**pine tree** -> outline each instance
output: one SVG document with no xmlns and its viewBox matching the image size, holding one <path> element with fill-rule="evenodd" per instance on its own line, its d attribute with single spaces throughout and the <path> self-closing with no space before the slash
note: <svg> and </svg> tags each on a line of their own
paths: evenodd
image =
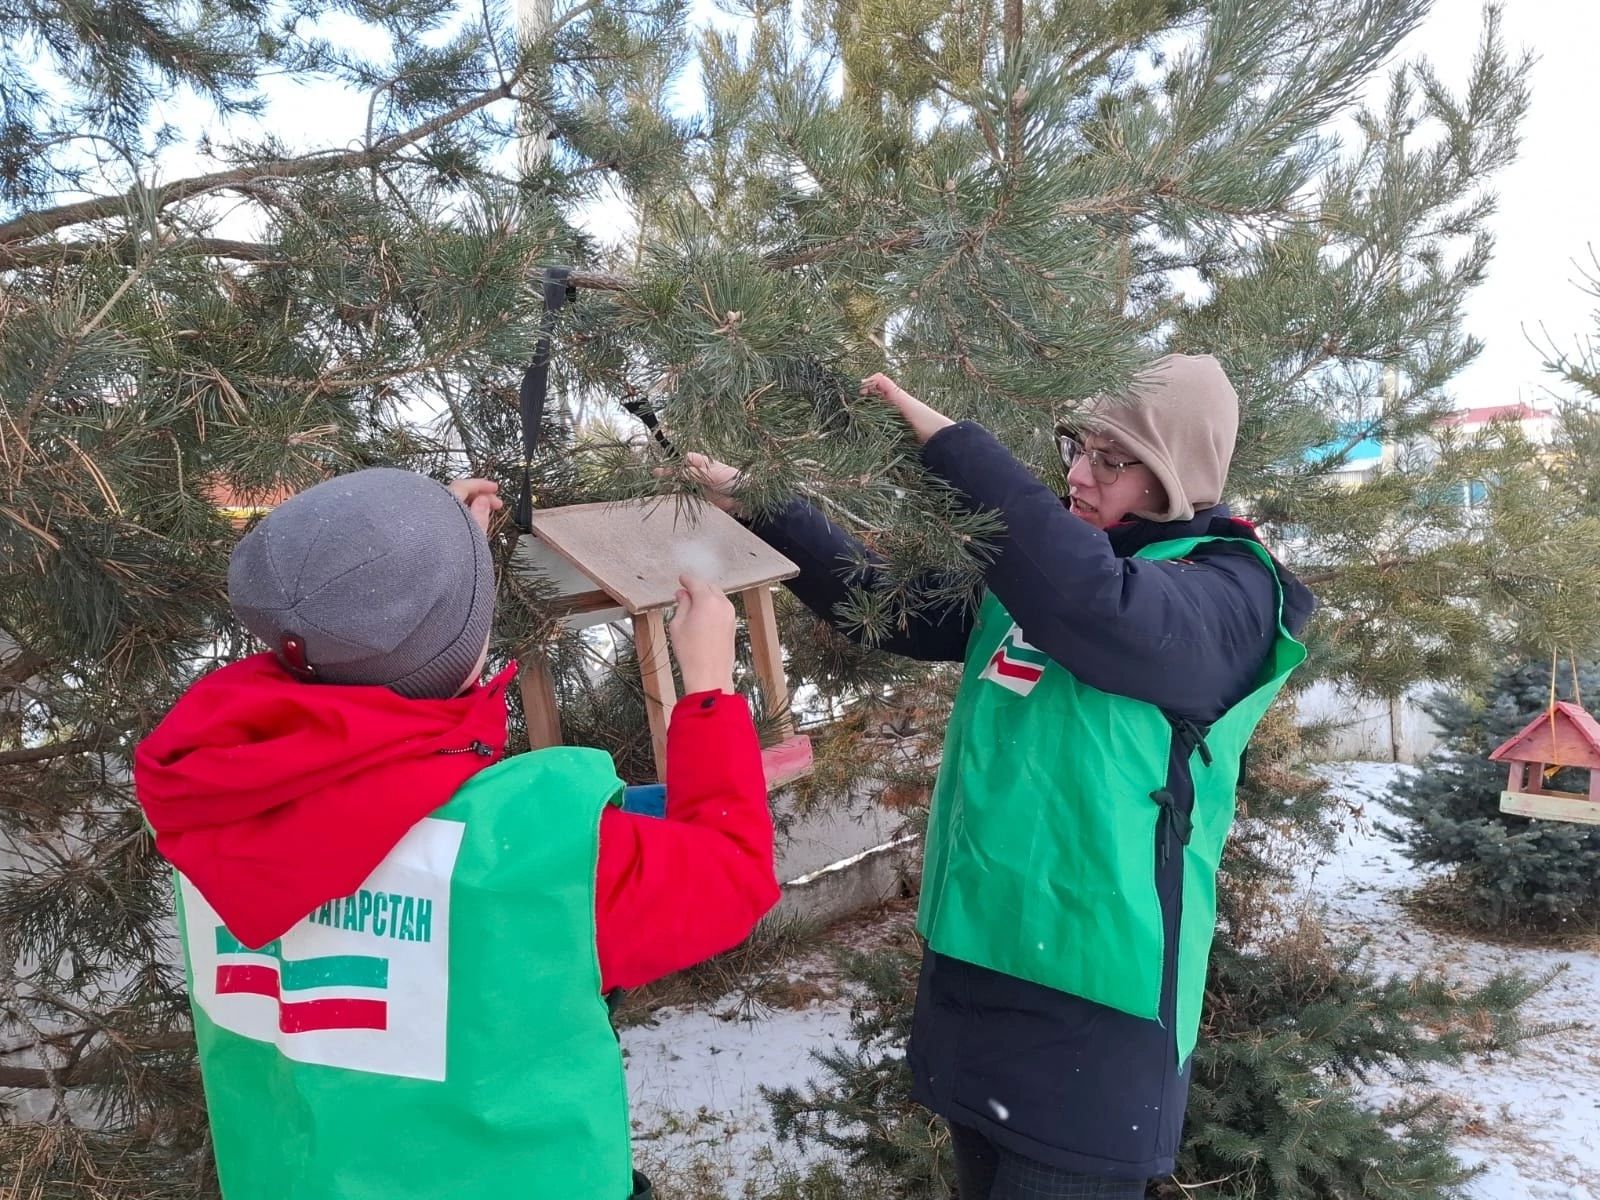
<svg viewBox="0 0 1600 1200">
<path fill-rule="evenodd" d="M 517 47 L 506 13 L 395 0 L 341 5 L 47 8 L 0 13 L 0 46 L 39 46 L 38 60 L 0 49 L 0 548 L 0 829 L 9 858 L 0 877 L 0 1087 L 22 1124 L 0 1130 L 22 1190 L 95 1184 L 104 1195 L 206 1195 L 204 1128 L 184 1005 L 166 941 L 167 881 L 128 796 L 127 754 L 196 673 L 249 650 L 224 609 L 224 564 L 237 531 L 216 511 L 221 497 L 268 498 L 336 471 L 380 462 L 517 480 L 516 380 L 539 326 L 534 275 L 547 262 L 572 265 L 580 297 L 560 323 L 552 411 L 532 475 L 540 504 L 684 490 L 624 411 L 655 410 L 676 446 L 710 452 L 747 470 L 758 508 L 803 493 L 882 552 L 898 583 L 854 599 L 867 640 L 903 617 L 907 602 L 967 603 L 992 522 L 963 511 L 921 472 L 901 429 L 854 393 L 859 376 L 884 367 L 952 415 L 979 418 L 1048 475 L 1053 418 L 1166 348 L 1218 353 L 1239 385 L 1245 411 L 1233 486 L 1244 509 L 1293 555 L 1329 603 L 1314 638 L 1321 672 L 1377 690 L 1474 676 L 1501 624 L 1552 635 L 1600 627 L 1600 541 L 1590 515 L 1557 529 L 1518 487 L 1500 486 L 1487 528 L 1449 500 L 1462 479 L 1534 479 L 1541 466 L 1523 447 L 1447 444 L 1349 490 L 1330 475 L 1363 436 L 1402 442 L 1428 432 L 1476 344 L 1461 331 L 1462 302 L 1489 262 L 1487 180 L 1514 155 L 1526 66 L 1502 48 L 1493 14 L 1459 94 L 1423 63 L 1374 77 L 1426 10 L 1425 0 L 1006 0 L 956 6 L 849 0 L 746 8 L 738 30 L 688 33 L 680 3 L 563 6 L 534 45 Z M 905 778 L 940 727 L 949 675 L 831 641 L 797 605 L 783 605 L 792 680 L 830 719 L 807 801 L 826 804 L 861 777 Z M 179 88 L 244 114 L 266 73 L 333 79 L 371 98 L 371 128 L 360 147 L 307 153 L 269 138 L 214 148 L 217 171 L 153 184 L 168 136 L 147 120 Z M 540 583 L 503 570 L 496 657 L 551 655 L 568 735 L 643 761 L 626 643 L 604 653 L 557 630 Z M 675 72 L 697 57 L 706 104 L 691 120 L 668 103 Z M 582 233 L 579 212 L 608 195 L 626 210 L 616 242 Z M 511 164 L 517 128 L 549 131 L 550 155 Z M 366 21 L 361 37 L 332 38 L 334 12 Z M 1265 1027 L 1282 1015 L 1266 1004 L 1229 1010 Z M 1295 812 L 1316 813 L 1317 793 L 1294 784 Z M 897 1037 L 905 999 L 879 1031 Z"/>
<path fill-rule="evenodd" d="M 504 475 L 515 451 L 507 405 L 539 324 L 526 284 L 542 261 L 585 261 L 589 247 L 570 218 L 608 177 L 621 189 L 664 190 L 684 131 L 648 102 L 682 47 L 682 9 L 670 0 L 617 10 L 589 3 L 563 11 L 535 44 L 517 46 L 506 15 L 410 0 L 378 4 L 143 4 L 46 4 L 0 8 L 0 1156 L 6 1188 L 19 1195 L 202 1196 L 215 1191 L 187 1008 L 171 938 L 171 884 L 130 796 L 129 753 L 197 674 L 250 651 L 225 606 L 226 557 L 239 532 L 225 513 L 367 464 Z M 186 95 L 241 121 L 260 108 L 263 82 L 271 75 L 336 82 L 371 102 L 360 146 L 291 145 L 269 134 L 207 137 L 214 170 L 175 179 L 164 156 L 177 135 L 154 120 Z M 508 173 L 506 147 L 519 110 L 556 132 L 550 169 L 524 179 Z"/>
</svg>

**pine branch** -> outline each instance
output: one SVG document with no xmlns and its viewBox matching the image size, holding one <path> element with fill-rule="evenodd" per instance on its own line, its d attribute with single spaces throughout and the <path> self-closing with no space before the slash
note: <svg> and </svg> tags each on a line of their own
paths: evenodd
<svg viewBox="0 0 1600 1200">
<path fill-rule="evenodd" d="M 1308 587 L 1315 587 L 1341 578 L 1350 568 L 1332 569 L 1304 573 L 1296 572 L 1296 578 Z M 1399 557 L 1389 557 L 1372 564 L 1364 564 L 1380 571 L 1387 572 L 1409 565 L 1416 560 Z"/>
<path fill-rule="evenodd" d="M 0 689 L 9 690 L 19 687 L 41 672 L 48 662 L 45 656 L 24 647 L 20 652 L 0 668 Z"/>
<path fill-rule="evenodd" d="M 1362 443 L 1378 435 L 1382 428 L 1383 422 L 1380 418 L 1366 423 L 1349 436 L 1343 443 L 1323 458 L 1322 462 L 1342 462 L 1346 455 Z"/>
<path fill-rule="evenodd" d="M 132 260 L 133 244 L 122 245 L 120 236 L 99 241 L 47 242 L 26 245 L 0 246 L 0 271 L 45 266 L 80 264 L 115 248 L 124 260 Z M 181 237 L 167 245 L 219 258 L 262 264 L 283 263 L 283 256 L 265 244 L 238 240 L 206 237 Z"/>
<path fill-rule="evenodd" d="M 187 1032 L 174 1032 L 133 1039 L 122 1037 L 118 1048 L 104 1048 L 59 1068 L 12 1067 L 0 1065 L 0 1089 L 23 1089 L 38 1090 L 81 1086 L 115 1079 L 122 1073 L 118 1064 L 130 1053 L 183 1050 L 193 1044 L 193 1035 Z"/>
<path fill-rule="evenodd" d="M 783 269 L 817 264 L 833 258 L 865 251 L 883 254 L 918 248 L 925 241 L 925 234 L 918 229 L 897 233 L 864 246 L 852 237 L 822 244 L 802 251 L 769 257 L 765 262 L 770 268 Z"/>
<path fill-rule="evenodd" d="M 1007 134 L 1006 163 L 1011 172 L 1001 202 L 996 209 L 1002 208 L 1016 186 L 1016 178 L 1024 166 L 1023 112 L 1028 96 L 1028 90 L 1025 84 L 1018 82 L 1007 101 Z M 1008 67 L 1016 67 L 1023 36 L 1023 0 L 1004 0 L 1004 61 Z"/>
<path fill-rule="evenodd" d="M 99 731 L 92 736 L 51 743 L 41 746 L 0 752 L 0 768 L 36 763 L 74 755 L 99 751 L 117 739 L 121 735 L 116 731 Z"/>
<path fill-rule="evenodd" d="M 1004 0 L 1003 34 L 1005 54 L 1008 61 L 1013 60 L 1021 44 L 1023 33 L 1023 7 L 1022 0 Z"/>
<path fill-rule="evenodd" d="M 0 271 L 47 265 L 81 263 L 111 248 L 119 239 L 11 246 L 0 245 Z M 918 247 L 925 237 L 920 231 L 905 231 L 863 247 L 853 239 L 842 239 L 799 252 L 769 256 L 764 264 L 773 269 L 791 269 L 866 250 L 884 255 Z M 225 259 L 262 264 L 286 262 L 280 250 L 266 243 L 207 237 L 184 237 L 173 240 L 171 247 Z M 612 272 L 574 270 L 569 277 L 572 285 L 590 290 L 620 292 L 635 287 L 635 278 Z"/>
<path fill-rule="evenodd" d="M 514 77 L 404 132 L 390 136 L 365 149 L 335 154 L 322 154 L 273 160 L 194 177 L 152 189 L 137 185 L 119 196 L 102 196 L 28 214 L 0 224 L 0 244 L 24 241 L 70 226 L 119 217 L 132 205 L 143 201 L 154 211 L 196 196 L 264 178 L 294 178 L 366 168 L 380 163 L 405 147 L 419 142 L 489 105 L 512 97 L 519 75 Z"/>
</svg>

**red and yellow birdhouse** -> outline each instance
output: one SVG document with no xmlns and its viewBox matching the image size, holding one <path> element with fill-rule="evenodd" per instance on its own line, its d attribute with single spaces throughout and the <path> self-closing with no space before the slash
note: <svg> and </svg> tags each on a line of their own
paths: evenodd
<svg viewBox="0 0 1600 1200">
<path fill-rule="evenodd" d="M 1559 701 L 1490 754 L 1491 761 L 1509 763 L 1509 781 L 1501 800 L 1501 812 L 1542 819 L 1600 824 L 1600 722 L 1577 704 Z M 1562 768 L 1584 769 L 1590 773 L 1587 793 L 1582 794 L 1546 788 L 1546 781 Z"/>
<path fill-rule="evenodd" d="M 218 512 L 237 528 L 242 528 L 251 520 L 264 515 L 295 494 L 296 490 L 283 483 L 254 488 L 241 487 L 220 476 L 202 485 L 203 494 L 215 507 Z"/>
</svg>

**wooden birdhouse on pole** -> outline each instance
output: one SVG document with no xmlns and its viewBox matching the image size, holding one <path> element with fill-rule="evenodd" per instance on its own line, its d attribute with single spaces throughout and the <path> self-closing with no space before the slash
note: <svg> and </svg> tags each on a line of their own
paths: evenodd
<svg viewBox="0 0 1600 1200">
<path fill-rule="evenodd" d="M 1527 817 L 1595 824 L 1600 824 L 1600 722 L 1577 704 L 1559 701 L 1489 755 L 1492 761 L 1509 763 L 1508 789 L 1502 793 L 1501 811 Z M 1588 791 L 1584 794 L 1553 790 L 1545 787 L 1546 779 L 1562 767 L 1589 770 Z"/>
<path fill-rule="evenodd" d="M 716 507 L 690 497 L 587 504 L 531 512 L 531 535 L 519 539 L 511 569 L 542 578 L 558 590 L 558 611 L 571 629 L 627 619 L 632 627 L 641 674 L 658 780 L 665 781 L 666 731 L 676 697 L 663 614 L 674 602 L 681 574 L 692 573 L 742 601 L 755 668 L 767 711 L 778 715 L 784 740 L 763 752 L 769 788 L 805 775 L 811 764 L 810 739 L 794 732 L 772 597 L 772 586 L 799 573 L 797 567 Z M 524 662 L 520 678 L 532 749 L 560 745 L 561 735 L 553 683 L 540 655 Z"/>
</svg>

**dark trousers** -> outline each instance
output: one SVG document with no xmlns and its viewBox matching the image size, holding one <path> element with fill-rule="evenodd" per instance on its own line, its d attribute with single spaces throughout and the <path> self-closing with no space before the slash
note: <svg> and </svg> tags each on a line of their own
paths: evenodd
<svg viewBox="0 0 1600 1200">
<path fill-rule="evenodd" d="M 1142 1200 L 1146 1190 L 1145 1181 L 1112 1179 L 1099 1176 L 1078 1174 L 1045 1164 L 997 1146 L 978 1130 L 951 1122 L 950 1127 L 956 1169 L 959 1200 Z"/>
</svg>

